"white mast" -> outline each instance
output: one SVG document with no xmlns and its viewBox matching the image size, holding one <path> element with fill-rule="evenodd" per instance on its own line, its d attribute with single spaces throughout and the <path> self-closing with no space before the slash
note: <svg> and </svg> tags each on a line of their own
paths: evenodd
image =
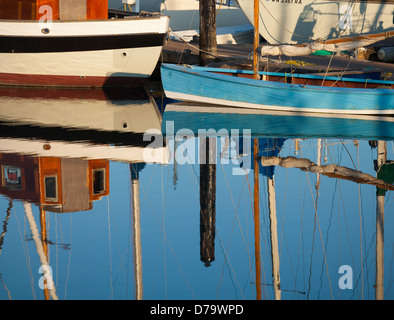
<svg viewBox="0 0 394 320">
<path fill-rule="evenodd" d="M 280 268 L 279 249 L 278 240 L 277 225 L 276 206 L 275 189 L 275 185 L 274 176 L 271 180 L 268 176 L 267 180 L 268 192 L 269 211 L 270 225 L 271 246 L 272 258 L 272 267 L 273 281 L 275 296 L 275 300 L 281 300 L 280 277 Z"/>
<path fill-rule="evenodd" d="M 50 271 L 49 266 L 44 250 L 42 243 L 40 240 L 38 229 L 33 215 L 30 202 L 25 202 L 23 204 L 26 216 L 29 223 L 33 239 L 35 243 L 37 252 L 39 256 L 42 268 L 45 273 L 45 278 L 47 282 L 47 286 L 49 290 L 49 293 L 53 300 L 58 300 L 51 272 Z"/>
<path fill-rule="evenodd" d="M 384 209 L 385 195 L 377 194 L 376 222 L 376 271 L 375 296 L 376 300 L 383 300 L 384 288 L 383 289 L 384 273 Z M 387 159 L 387 143 L 384 141 L 378 141 L 377 150 L 377 168 L 386 163 Z"/>
<path fill-rule="evenodd" d="M 140 216 L 139 190 L 139 180 L 138 165 L 134 166 L 131 163 L 130 168 L 131 170 L 135 170 L 137 172 L 132 172 L 132 186 L 131 184 L 132 192 L 132 222 L 133 236 L 134 258 L 135 275 L 136 285 L 136 300 L 142 300 L 143 298 L 142 258 L 141 241 Z"/>
</svg>

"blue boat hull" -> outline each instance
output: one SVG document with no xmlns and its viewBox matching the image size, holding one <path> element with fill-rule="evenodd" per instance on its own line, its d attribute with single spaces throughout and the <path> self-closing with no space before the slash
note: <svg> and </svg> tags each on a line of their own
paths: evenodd
<svg viewBox="0 0 394 320">
<path fill-rule="evenodd" d="M 338 88 L 318 86 L 311 86 L 256 80 L 208 72 L 201 67 L 189 67 L 166 64 L 161 65 L 161 74 L 164 91 L 168 98 L 184 101 L 208 103 L 226 106 L 272 110 L 308 112 L 354 114 L 394 115 L 394 89 L 382 89 Z"/>
<path fill-rule="evenodd" d="M 241 136 L 245 130 L 250 130 L 251 138 L 266 137 L 297 138 L 324 138 L 347 139 L 380 140 L 390 141 L 394 139 L 394 118 L 389 116 L 384 117 L 363 115 L 327 115 L 315 113 L 306 113 L 300 114 L 292 112 L 269 111 L 214 107 L 209 105 L 177 102 L 167 105 L 163 116 L 162 131 L 166 136 L 168 122 L 173 123 L 172 132 L 183 132 L 184 127 L 188 129 L 196 136 L 206 132 L 212 135 L 221 135 L 223 131 L 229 133 L 236 128 Z"/>
</svg>

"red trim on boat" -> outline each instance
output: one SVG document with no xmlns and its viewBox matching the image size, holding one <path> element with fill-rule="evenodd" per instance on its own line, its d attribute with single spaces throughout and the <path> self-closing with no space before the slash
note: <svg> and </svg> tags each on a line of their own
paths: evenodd
<svg viewBox="0 0 394 320">
<path fill-rule="evenodd" d="M 0 85 L 36 86 L 61 87 L 114 87 L 137 86 L 142 84 L 148 77 L 126 77 L 112 76 L 108 77 L 92 76 L 83 76 L 85 77 L 78 76 L 56 75 L 36 75 L 24 74 L 4 73 L 0 73 Z"/>
</svg>

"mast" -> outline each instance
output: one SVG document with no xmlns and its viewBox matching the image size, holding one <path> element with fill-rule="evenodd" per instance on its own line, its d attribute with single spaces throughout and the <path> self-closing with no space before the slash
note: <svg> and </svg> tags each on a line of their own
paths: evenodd
<svg viewBox="0 0 394 320">
<path fill-rule="evenodd" d="M 46 214 L 45 209 L 44 211 L 41 205 L 40 206 L 40 217 L 41 235 L 41 239 L 42 245 L 46 259 L 48 260 L 48 255 L 47 236 L 47 229 L 46 218 Z M 46 279 L 44 279 L 44 292 L 45 300 L 50 300 L 49 292 L 48 288 L 48 284 Z"/>
<path fill-rule="evenodd" d="M 136 300 L 142 300 L 143 298 L 142 258 L 141 241 L 140 218 L 139 188 L 139 170 L 141 170 L 138 163 L 136 164 L 130 164 L 131 177 L 132 201 L 132 220 L 133 242 L 134 263 L 136 294 Z"/>
<path fill-rule="evenodd" d="M 58 300 L 54 284 L 50 270 L 44 268 L 49 267 L 49 266 L 42 243 L 39 236 L 38 230 L 32 211 L 30 203 L 24 202 L 23 207 L 24 205 L 25 214 L 30 226 L 31 234 L 32 232 L 32 237 L 35 243 L 37 252 L 41 263 L 45 277 L 44 278 L 48 281 L 46 286 L 48 289 L 50 297 L 54 300 Z"/>
<path fill-rule="evenodd" d="M 259 79 L 259 77 L 258 72 L 259 68 L 258 61 L 259 63 L 258 50 L 257 52 L 259 45 L 259 0 L 254 0 L 254 40 L 253 59 L 253 63 L 254 79 Z"/>
<path fill-rule="evenodd" d="M 384 286 L 384 212 L 385 192 L 381 192 L 377 187 L 377 197 L 376 220 L 376 271 L 375 296 L 376 300 L 383 300 L 384 289 L 383 284 Z M 382 165 L 386 163 L 387 159 L 387 143 L 384 141 L 378 141 L 377 148 L 377 164 L 378 172 Z"/>
<path fill-rule="evenodd" d="M 277 222 L 276 208 L 275 185 L 274 176 L 271 177 L 273 178 L 267 177 L 268 197 L 269 209 L 270 229 L 272 262 L 272 266 L 273 284 L 275 296 L 275 300 L 281 300 L 280 277 L 280 270 L 279 247 L 278 243 Z"/>
<path fill-rule="evenodd" d="M 254 153 L 254 223 L 255 245 L 255 257 L 256 279 L 256 299 L 261 301 L 261 276 L 260 253 L 260 234 L 259 229 L 260 231 L 259 214 L 259 170 L 258 155 L 259 147 L 258 140 L 256 137 L 254 140 L 254 149 L 253 147 Z"/>
</svg>

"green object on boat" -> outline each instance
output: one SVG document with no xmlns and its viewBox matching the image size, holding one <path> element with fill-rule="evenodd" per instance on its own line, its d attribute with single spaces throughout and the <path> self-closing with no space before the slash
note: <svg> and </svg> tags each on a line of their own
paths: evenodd
<svg viewBox="0 0 394 320">
<path fill-rule="evenodd" d="M 319 50 L 315 51 L 316 52 L 309 54 L 312 55 L 331 55 L 332 53 L 332 52 L 324 50 Z"/>
</svg>

